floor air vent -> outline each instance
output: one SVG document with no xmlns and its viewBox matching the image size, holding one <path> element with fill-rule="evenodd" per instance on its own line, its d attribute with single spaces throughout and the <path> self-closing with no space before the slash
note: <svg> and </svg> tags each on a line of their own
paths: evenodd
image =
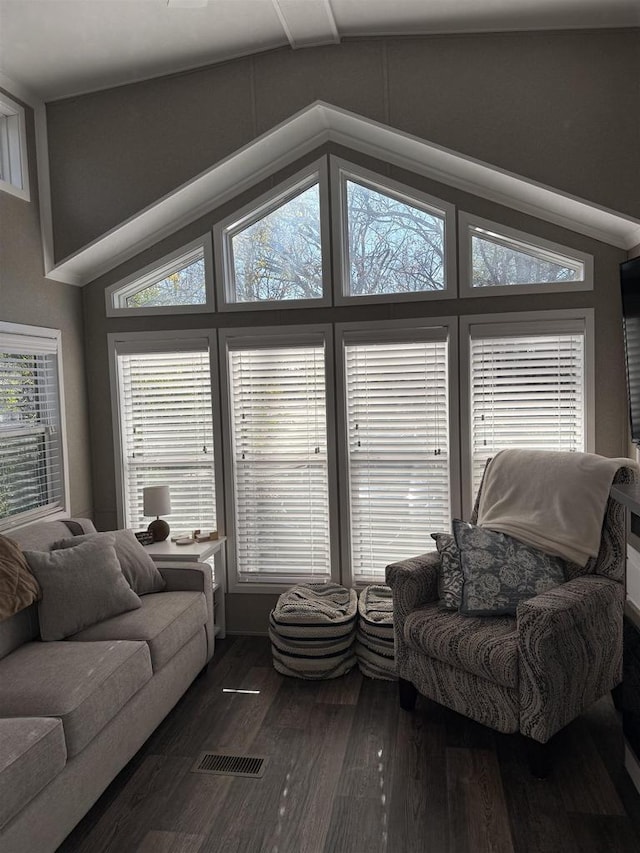
<svg viewBox="0 0 640 853">
<path fill-rule="evenodd" d="M 252 778 L 261 778 L 264 773 L 266 761 L 265 757 L 249 756 L 240 756 L 207 752 L 200 755 L 191 771 L 217 775 L 236 776 Z"/>
</svg>

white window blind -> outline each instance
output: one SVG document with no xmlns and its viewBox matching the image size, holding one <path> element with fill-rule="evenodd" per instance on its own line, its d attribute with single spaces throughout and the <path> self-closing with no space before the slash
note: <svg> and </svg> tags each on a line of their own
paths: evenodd
<svg viewBox="0 0 640 853">
<path fill-rule="evenodd" d="M 297 579 L 327 580 L 331 573 L 330 547 L 324 341 L 318 337 L 315 341 L 299 345 L 253 347 L 231 344 L 229 364 L 235 528 L 236 572 L 239 581 L 292 582 Z"/>
<path fill-rule="evenodd" d="M 41 337 L 0 331 L 0 529 L 5 529 L 17 523 L 22 523 L 64 508 L 63 438 L 62 434 L 58 366 L 58 337 Z"/>
<path fill-rule="evenodd" d="M 207 341 L 181 344 L 181 350 L 123 352 L 119 347 L 118 362 L 125 526 L 135 528 L 146 527 L 150 520 L 143 515 L 143 487 L 169 484 L 172 512 L 166 519 L 174 532 L 189 531 L 195 528 L 211 529 L 216 527 L 214 453 L 209 352 Z M 132 346 L 134 350 L 143 348 L 139 344 Z"/>
<path fill-rule="evenodd" d="M 344 346 L 348 444 L 351 572 L 354 581 L 381 580 L 388 563 L 424 552 L 435 546 L 429 533 L 449 530 L 451 521 L 447 340 L 398 340 L 382 343 L 352 342 L 346 337 Z"/>
<path fill-rule="evenodd" d="M 510 447 L 562 451 L 583 451 L 585 447 L 585 338 L 583 330 L 532 334 L 498 334 L 490 330 L 485 333 L 472 327 L 470 347 L 471 369 L 471 430 L 473 493 L 477 492 L 486 459 L 502 449 Z"/>
</svg>

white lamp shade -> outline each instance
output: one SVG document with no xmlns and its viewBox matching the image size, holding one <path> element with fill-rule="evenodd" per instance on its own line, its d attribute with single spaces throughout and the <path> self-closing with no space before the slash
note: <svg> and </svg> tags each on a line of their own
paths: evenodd
<svg viewBox="0 0 640 853">
<path fill-rule="evenodd" d="M 145 516 L 159 516 L 171 514 L 171 507 L 169 486 L 155 486 L 143 488 L 143 510 Z"/>
</svg>

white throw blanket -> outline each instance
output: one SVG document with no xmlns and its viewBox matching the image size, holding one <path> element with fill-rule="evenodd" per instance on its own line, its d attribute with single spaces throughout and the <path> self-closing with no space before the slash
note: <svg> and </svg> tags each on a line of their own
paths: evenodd
<svg viewBox="0 0 640 853">
<path fill-rule="evenodd" d="M 639 467 L 630 459 L 612 459 L 588 453 L 551 452 L 508 449 L 497 453 L 487 468 L 478 511 L 478 525 L 507 534 L 544 552 L 564 558 L 582 566 L 598 553 L 607 501 L 614 476 L 621 466 L 627 466 L 637 471 Z"/>
</svg>

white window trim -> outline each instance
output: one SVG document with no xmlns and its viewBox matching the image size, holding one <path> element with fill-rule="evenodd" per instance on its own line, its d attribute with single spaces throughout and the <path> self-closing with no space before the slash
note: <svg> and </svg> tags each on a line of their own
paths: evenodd
<svg viewBox="0 0 640 853">
<path fill-rule="evenodd" d="M 138 352 L 180 351 L 181 345 L 188 349 L 193 346 L 194 340 L 207 340 L 209 349 L 214 448 L 216 519 L 219 536 L 225 536 L 224 489 L 222 470 L 222 461 L 223 457 L 220 406 L 220 396 L 217 341 L 215 330 L 195 329 L 192 330 L 145 332 L 121 332 L 107 334 L 109 361 L 109 370 L 115 469 L 117 514 L 118 526 L 123 528 L 125 521 L 125 492 L 122 435 L 121 431 L 119 374 L 117 360 L 119 354 Z"/>
<path fill-rule="evenodd" d="M 444 330 L 448 343 L 449 442 L 450 502 L 452 518 L 460 517 L 461 506 L 460 483 L 460 429 L 458 378 L 458 324 L 456 316 L 386 321 L 335 323 L 337 421 L 336 440 L 338 451 L 341 539 L 341 561 L 343 572 L 343 585 L 361 588 L 370 583 L 380 583 L 380 581 L 354 581 L 351 562 L 348 432 L 344 343 L 357 342 L 376 343 L 386 341 L 409 341 L 442 340 Z M 425 550 L 429 549 L 431 530 L 425 530 Z"/>
<path fill-rule="evenodd" d="M 9 155 L 12 162 L 10 168 L 12 175 L 17 172 L 19 184 L 12 181 L 0 180 L 0 190 L 6 192 L 24 200 L 30 201 L 30 194 L 28 160 L 26 127 L 25 108 L 3 93 L 0 93 L 0 115 L 17 115 L 18 125 L 17 132 L 10 141 Z"/>
<path fill-rule="evenodd" d="M 331 306 L 331 266 L 329 200 L 327 158 L 323 157 L 309 165 L 275 187 L 215 224 L 213 231 L 216 266 L 216 289 L 218 310 L 222 312 L 235 312 L 263 310 L 279 310 L 304 307 Z M 317 181 L 319 185 L 319 196 L 323 282 L 323 294 L 320 298 L 246 302 L 235 302 L 230 297 L 234 282 L 229 246 L 233 235 L 259 220 Z"/>
<path fill-rule="evenodd" d="M 211 313 L 215 311 L 213 276 L 213 255 L 211 235 L 209 231 L 201 237 L 164 256 L 132 274 L 108 287 L 105 291 L 106 316 L 110 317 L 119 316 L 169 315 L 176 315 L 198 313 Z M 193 305 L 149 306 L 139 308 L 122 306 L 117 303 L 120 296 L 126 297 L 143 289 L 151 284 L 155 274 L 162 275 L 163 268 L 171 266 L 173 262 L 201 248 L 204 258 L 206 300 L 204 304 Z M 138 282 L 141 287 L 134 287 Z M 148 278 L 148 282 L 143 281 Z"/>
<path fill-rule="evenodd" d="M 20 335 L 43 339 L 54 344 L 56 352 L 58 387 L 58 397 L 60 428 L 61 473 L 62 481 L 62 508 L 47 510 L 36 509 L 28 513 L 23 513 L 19 518 L 13 517 L 0 521 L 0 531 L 5 532 L 19 529 L 38 520 L 52 521 L 58 519 L 69 517 L 70 503 L 70 491 L 69 464 L 66 419 L 62 349 L 62 334 L 60 330 L 55 329 L 0 321 L 0 334 Z"/>
<path fill-rule="evenodd" d="M 228 591 L 232 593 L 281 593 L 290 588 L 292 583 L 238 581 L 236 569 L 235 503 L 232 448 L 232 412 L 228 354 L 230 349 L 248 346 L 252 348 L 303 345 L 312 343 L 322 337 L 325 343 L 326 410 L 328 485 L 331 580 L 340 583 L 339 546 L 338 492 L 336 470 L 335 394 L 333 343 L 333 332 L 331 324 L 312 324 L 301 326 L 284 326 L 259 328 L 249 327 L 223 329 L 219 331 L 219 362 L 220 366 L 224 446 L 228 448 L 224 459 L 225 493 L 225 508 L 227 520 L 227 549 Z"/>
<path fill-rule="evenodd" d="M 447 299 L 456 298 L 456 272 L 455 205 L 424 193 L 409 186 L 332 155 L 330 159 L 334 298 L 335 305 L 347 305 Z M 354 296 L 346 293 L 348 278 L 348 225 L 344 184 L 349 179 L 367 185 L 372 189 L 391 196 L 404 203 L 443 217 L 444 221 L 444 260 L 445 286 L 443 290 Z"/>
<path fill-rule="evenodd" d="M 461 450 L 461 481 L 463 518 L 470 519 L 475 497 L 472 490 L 471 399 L 470 364 L 470 341 L 475 328 L 486 334 L 508 335 L 574 332 L 585 332 L 585 418 L 584 422 L 585 452 L 595 453 L 595 362 L 594 309 L 590 308 L 573 309 L 464 316 L 460 317 L 460 404 L 462 445 Z"/>
<path fill-rule="evenodd" d="M 485 219 L 460 210 L 458 217 L 459 269 L 460 273 L 459 294 L 461 298 L 476 297 L 491 297 L 501 295 L 537 294 L 593 290 L 593 256 L 570 247 L 547 240 L 530 233 L 517 230 L 502 224 Z M 470 230 L 476 227 L 526 243 L 543 250 L 563 255 L 584 265 L 584 279 L 579 281 L 534 283 L 477 287 L 472 286 L 472 234 Z"/>
</svg>

